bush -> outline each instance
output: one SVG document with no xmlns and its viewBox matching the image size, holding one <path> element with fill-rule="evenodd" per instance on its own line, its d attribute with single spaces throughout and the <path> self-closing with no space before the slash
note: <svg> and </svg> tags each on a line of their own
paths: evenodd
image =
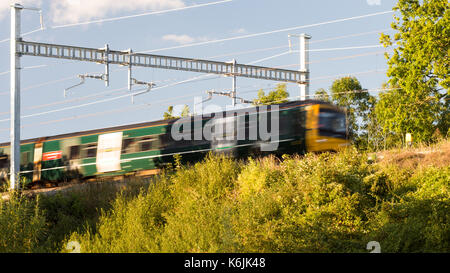
<svg viewBox="0 0 450 273">
<path fill-rule="evenodd" d="M 449 189 L 450 173 L 450 167 L 443 168 L 433 168 L 427 169 L 413 176 L 411 180 L 416 187 L 416 189 L 405 194 L 401 201 L 394 203 L 386 203 L 372 221 L 373 231 L 370 235 L 375 240 L 379 241 L 384 252 L 448 252 L 450 249 L 449 245 L 450 239 L 449 213 L 450 209 Z"/>
<path fill-rule="evenodd" d="M 382 252 L 449 252 L 449 167 L 437 167 L 429 166 L 413 170 L 367 160 L 368 156 L 353 149 L 349 149 L 335 154 L 308 154 L 304 156 L 284 156 L 283 161 L 271 156 L 258 159 L 249 159 L 245 162 L 211 154 L 204 160 L 191 166 L 177 165 L 176 172 L 165 174 L 159 177 L 146 189 L 142 189 L 138 195 L 119 195 L 108 210 L 102 210 L 97 223 L 72 233 L 64 243 L 74 240 L 80 242 L 82 252 L 367 252 L 366 245 L 369 241 L 380 241 Z"/>
<path fill-rule="evenodd" d="M 44 238 L 48 230 L 46 225 L 45 218 L 36 201 L 31 200 L 16 193 L 12 193 L 10 196 L 9 201 L 4 201 L 0 200 L 0 252 L 12 252 L 16 253 L 39 252 L 45 251 L 40 246 L 40 244 Z"/>
</svg>

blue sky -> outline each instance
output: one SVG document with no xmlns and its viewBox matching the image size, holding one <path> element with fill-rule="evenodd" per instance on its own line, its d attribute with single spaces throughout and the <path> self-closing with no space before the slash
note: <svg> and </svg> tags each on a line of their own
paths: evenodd
<svg viewBox="0 0 450 273">
<path fill-rule="evenodd" d="M 135 52 L 153 50 L 153 54 L 230 61 L 235 58 L 238 63 L 248 63 L 288 51 L 288 34 L 306 33 L 312 36 L 310 50 L 379 45 L 379 32 L 392 33 L 389 28 L 393 18 L 393 13 L 259 36 L 194 46 L 188 44 L 210 41 L 307 25 L 391 10 L 396 1 L 390 0 L 348 0 L 344 1 L 326 0 L 311 1 L 295 0 L 234 0 L 217 4 L 189 9 L 183 7 L 215 2 L 220 0 L 153 0 L 117 1 L 99 0 L 95 1 L 79 0 L 23 0 L 24 6 L 42 7 L 46 29 L 25 36 L 24 40 L 88 47 L 101 48 L 107 43 L 113 50 L 126 50 L 130 48 Z M 213 76 L 202 80 L 159 89 L 136 97 L 133 105 L 129 97 L 62 111 L 22 118 L 21 138 L 25 139 L 161 119 L 168 106 L 188 104 L 193 109 L 194 97 L 206 97 L 206 90 L 229 91 L 232 83 L 231 78 Z M 89 79 L 64 98 L 62 90 L 78 83 L 77 74 L 94 74 L 103 73 L 104 65 L 82 62 L 25 56 L 21 59 L 23 70 L 21 74 L 22 98 L 22 116 L 51 111 L 103 100 L 127 94 L 127 70 L 119 66 L 111 66 L 110 87 L 105 87 L 102 81 Z M 387 66 L 383 53 L 385 48 L 368 48 L 310 52 L 310 93 L 320 88 L 328 90 L 334 80 L 345 75 L 357 76 L 364 89 L 377 89 L 387 80 L 386 73 Z M 9 140 L 9 102 L 9 42 L 0 42 L 0 143 Z M 133 71 L 134 77 L 141 81 L 153 81 L 160 87 L 202 75 L 197 73 L 173 71 L 149 68 L 140 68 Z M 258 89 L 271 90 L 278 82 L 237 78 L 237 95 L 247 99 L 255 99 Z M 291 53 L 256 64 L 263 66 L 274 66 L 298 70 L 299 53 Z M 0 41 L 9 38 L 10 30 L 9 0 L 0 0 Z M 102 19 L 141 14 L 153 11 L 179 9 L 181 10 L 106 22 L 58 28 L 51 27 Z M 40 25 L 38 12 L 22 11 L 22 34 L 37 29 Z M 215 96 L 209 103 L 224 107 L 232 102 L 229 98 Z M 288 90 L 292 98 L 299 96 L 299 87 L 294 84 L 287 84 Z M 294 50 L 298 49 L 298 40 L 292 39 Z M 173 49 L 166 49 L 180 45 L 184 47 Z M 380 93 L 375 90 L 372 95 Z"/>
</svg>

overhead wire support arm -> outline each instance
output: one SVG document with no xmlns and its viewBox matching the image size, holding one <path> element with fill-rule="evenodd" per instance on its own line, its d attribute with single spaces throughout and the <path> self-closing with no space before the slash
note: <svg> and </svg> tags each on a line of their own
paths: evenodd
<svg viewBox="0 0 450 273">
<path fill-rule="evenodd" d="M 150 92 L 152 88 L 156 86 L 157 85 L 152 82 L 147 82 L 139 81 L 133 78 L 131 78 L 132 83 L 136 85 L 146 85 L 147 87 L 147 89 L 143 91 L 139 92 L 136 93 L 131 96 L 132 102 L 134 105 L 134 97 L 142 94 Z"/>
<path fill-rule="evenodd" d="M 88 78 L 97 79 L 102 80 L 106 82 L 107 81 L 107 77 L 110 77 L 106 74 L 96 75 L 85 74 L 81 74 L 77 76 L 82 80 L 80 82 L 74 85 L 64 89 L 64 97 L 68 96 L 67 95 L 67 91 L 81 85 L 85 83 L 85 79 Z"/>
<path fill-rule="evenodd" d="M 234 92 L 233 91 L 227 92 L 220 92 L 213 90 L 209 90 L 207 91 L 206 91 L 208 95 L 208 98 L 202 101 L 201 103 L 211 100 L 213 95 L 217 95 L 229 97 L 233 99 L 234 100 L 238 100 L 242 103 L 249 104 L 253 104 L 253 101 L 250 101 L 240 97 L 235 96 Z"/>
</svg>

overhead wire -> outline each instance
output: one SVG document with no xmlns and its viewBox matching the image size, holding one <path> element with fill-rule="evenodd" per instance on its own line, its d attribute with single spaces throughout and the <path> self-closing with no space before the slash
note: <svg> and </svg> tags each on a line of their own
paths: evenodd
<svg viewBox="0 0 450 273">
<path fill-rule="evenodd" d="M 209 57 L 210 58 L 216 58 L 232 56 L 247 54 L 259 52 L 272 50 L 274 49 L 289 48 L 289 45 L 280 45 L 278 46 L 277 46 L 262 48 L 250 50 L 233 52 Z M 320 40 L 313 40 L 309 41 L 309 44 L 318 43 L 333 40 L 341 39 L 345 38 L 361 36 L 369 34 L 378 33 L 382 32 L 383 31 L 392 30 L 390 29 L 380 29 L 380 30 L 365 32 L 356 33 L 347 35 L 336 36 L 327 38 Z M 298 43 L 294 43 L 293 42 L 292 47 L 300 45 Z"/>
<path fill-rule="evenodd" d="M 223 0 L 221 1 L 211 2 L 207 3 L 199 4 L 188 6 L 177 8 L 158 11 L 147 12 L 145 13 L 132 15 L 124 16 L 109 18 L 95 20 L 76 23 L 52 26 L 50 28 L 54 29 L 70 27 L 90 24 L 99 23 L 109 22 L 114 21 L 126 19 L 140 17 L 144 16 L 161 14 L 178 11 L 196 8 L 226 3 L 234 1 L 235 0 Z"/>
<path fill-rule="evenodd" d="M 311 24 L 292 27 L 286 28 L 270 31 L 256 33 L 237 36 L 220 39 L 212 40 L 201 42 L 175 46 L 157 49 L 146 50 L 142 50 L 129 54 L 131 55 L 135 54 L 162 51 L 166 50 L 184 48 L 189 47 L 209 44 L 222 42 L 234 40 L 250 38 L 272 34 L 277 33 L 313 27 L 342 22 L 359 19 L 371 17 L 391 13 L 395 11 L 389 10 L 386 11 L 368 14 L 339 19 L 332 20 L 318 23 Z"/>
<path fill-rule="evenodd" d="M 128 107 L 117 109 L 106 111 L 92 113 L 84 115 L 76 115 L 71 117 L 60 119 L 48 121 L 46 121 L 38 123 L 34 123 L 30 125 L 23 125 L 22 128 L 29 127 L 31 127 L 43 125 L 54 123 L 71 120 L 83 118 L 90 117 L 118 112 L 124 112 L 132 110 L 139 110 L 134 108 L 144 108 L 149 106 L 153 104 L 156 104 L 161 105 L 161 103 L 170 102 L 170 104 L 173 104 L 173 102 L 181 99 L 182 98 L 192 98 L 192 94 L 188 95 L 180 96 L 168 99 L 163 100 L 155 101 L 149 104 L 150 103 L 143 103 L 136 105 L 135 105 Z M 7 131 L 10 129 L 8 128 L 2 128 L 4 129 L 0 129 L 0 131 Z M 199 93 L 201 92 L 196 92 Z"/>
<path fill-rule="evenodd" d="M 357 19 L 384 14 L 392 12 L 393 11 L 385 11 L 387 12 L 382 12 L 353 17 L 335 20 L 319 23 L 278 30 L 272 31 L 239 36 L 216 40 L 193 44 L 184 45 L 183 47 L 204 44 L 240 39 L 253 37 L 270 34 L 285 31 L 327 24 L 340 22 Z M 31 117 L 45 114 L 52 113 L 59 111 L 67 110 L 81 107 L 109 101 L 119 99 L 125 97 L 131 96 L 137 93 L 128 94 L 121 96 L 100 101 L 88 103 L 86 104 L 68 107 L 62 109 L 58 109 L 26 116 L 24 117 Z M 176 83 L 162 86 L 153 90 L 157 89 L 192 81 L 192 80 L 202 78 L 205 76 L 212 76 L 210 75 L 202 75 L 204 76 L 197 77 Z M 253 63 L 259 62 L 280 56 L 290 53 L 291 52 L 286 52 L 268 57 L 252 62 Z M 158 50 L 145 51 L 147 52 L 165 50 L 167 49 L 160 49 Z M 29 33 L 37 32 L 39 30 L 36 30 Z M 232 0 L 227 1 L 218 1 L 221 2 L 228 2 Z M 341 49 L 334 49 L 337 50 L 343 50 Z M 1 122 L 6 120 L 0 120 Z M 94 21 L 90 23 L 95 23 Z"/>
<path fill-rule="evenodd" d="M 79 105 L 71 106 L 63 108 L 56 109 L 43 112 L 37 113 L 21 116 L 21 118 L 27 118 L 45 115 L 68 110 L 71 110 L 84 107 L 116 100 L 127 97 L 134 96 L 141 93 L 141 91 L 143 91 L 147 90 L 146 88 L 142 88 L 142 89 L 135 90 L 135 92 L 111 98 L 101 100 L 87 103 Z M 196 77 L 181 81 L 157 87 L 151 89 L 152 91 L 160 89 L 174 86 L 190 82 L 198 81 L 206 75 L 201 75 L 203 76 Z M 11 120 L 9 119 L 2 119 L 0 122 L 5 122 Z M 207 74 L 208 77 L 211 74 Z M 204 80 L 206 79 L 201 79 Z"/>
<path fill-rule="evenodd" d="M 271 47 L 259 49 L 247 51 L 243 51 L 218 55 L 210 57 L 208 58 L 214 58 L 234 55 L 245 54 L 264 51 L 265 51 L 273 49 L 286 48 L 289 46 L 284 45 L 282 46 Z M 353 34 L 338 36 L 333 37 L 315 41 L 310 41 L 310 43 L 322 42 L 326 41 L 339 39 L 351 37 L 360 36 L 375 33 L 377 33 L 381 31 L 390 30 L 388 29 L 382 29 L 380 30 L 372 31 Z M 316 51 L 328 51 L 332 49 L 317 49 L 315 50 L 309 50 L 313 52 Z M 9 74 L 10 71 L 6 71 L 4 72 L 0 72 L 0 75 Z M 57 64 L 53 64 L 49 65 L 43 65 L 39 67 L 44 67 L 54 65 L 59 65 Z M 9 94 L 9 92 L 2 92 L 0 95 L 4 95 Z M 278 66 L 280 67 L 284 67 L 295 66 L 293 65 L 288 65 L 284 66 Z M 276 57 L 278 56 L 272 56 L 267 58 L 267 59 L 271 59 Z M 280 56 L 288 54 L 287 52 L 286 52 L 279 55 Z M 32 68 L 38 68 L 36 67 L 26 67 L 23 69 Z M 338 50 L 344 50 L 345 48 L 341 48 L 339 49 L 335 49 Z M 43 84 L 41 85 L 36 85 L 37 87 L 45 85 Z M 73 78 L 75 77 L 71 77 L 65 79 L 69 79 L 68 80 Z M 32 89 L 30 88 L 26 88 L 26 90 Z M 264 60 L 266 59 L 261 59 Z"/>
<path fill-rule="evenodd" d="M 310 79 L 309 82 L 317 82 L 327 80 L 331 78 L 341 77 L 345 77 L 351 75 L 358 75 L 374 73 L 379 73 L 387 71 L 387 69 L 378 69 L 376 70 L 369 70 L 365 71 L 341 74 L 325 76 L 322 76 Z"/>
<path fill-rule="evenodd" d="M 25 36 L 36 32 L 41 31 L 48 29 L 57 29 L 71 27 L 84 25 L 97 23 L 101 23 L 115 21 L 132 18 L 140 17 L 144 16 L 161 14 L 178 11 L 196 8 L 214 5 L 226 3 L 234 1 L 235 0 L 222 0 L 220 1 L 212 2 L 181 7 L 179 8 L 169 9 L 165 10 L 148 12 L 140 14 L 108 18 L 100 19 L 89 21 L 75 23 L 59 25 L 44 27 L 41 19 L 41 28 L 37 29 L 21 34 L 21 36 Z M 10 41 L 10 38 L 5 38 L 7 39 L 0 40 L 0 43 Z"/>
<path fill-rule="evenodd" d="M 171 102 L 165 105 L 173 105 L 173 102 L 185 98 L 192 98 L 192 94 L 188 95 L 180 96 L 174 98 L 156 101 L 149 104 L 147 103 L 143 103 L 127 107 L 99 112 L 91 113 L 83 115 L 77 115 L 70 117 L 59 119 L 30 124 L 24 125 L 20 128 L 34 127 L 71 120 L 79 119 L 108 114 L 120 112 L 125 112 L 134 110 L 138 110 L 148 107 L 153 104 L 161 105 L 162 103 Z M 328 96 L 340 94 L 361 93 L 380 92 L 384 91 L 397 90 L 402 88 L 374 88 L 372 89 L 362 89 L 345 91 L 341 92 L 337 92 L 332 94 L 331 95 L 327 93 Z M 263 90 L 272 89 L 270 88 L 260 88 L 258 89 L 246 90 L 239 93 L 242 94 L 251 93 L 256 91 Z M 307 97 L 317 97 L 321 95 L 312 94 L 311 95 L 307 95 Z M 2 128 L 0 131 L 9 131 L 9 128 Z M 296 96 L 294 97 L 290 97 L 290 99 L 300 98 L 300 96 Z M 275 103 L 284 101 L 285 99 L 282 100 L 274 101 Z M 227 91 L 227 89 L 219 90 L 220 91 Z"/>
<path fill-rule="evenodd" d="M 123 95 L 111 98 L 101 100 L 87 103 L 79 105 L 72 106 L 51 110 L 43 112 L 25 115 L 20 118 L 26 118 L 40 116 L 53 113 L 80 108 L 93 105 L 112 101 L 128 97 L 133 96 L 146 89 L 141 89 L 139 90 L 135 90 L 136 92 Z M 367 71 L 351 73 L 319 77 L 310 79 L 310 82 L 315 82 L 326 79 L 342 76 L 361 74 L 374 73 L 381 72 L 384 70 L 371 70 Z M 152 91 L 173 86 L 179 85 L 181 84 L 195 81 L 205 77 L 206 76 L 211 76 L 211 74 L 206 74 L 208 75 L 203 75 L 167 85 L 158 87 L 152 89 Z M 0 122 L 5 122 L 11 119 L 2 119 Z"/>
<path fill-rule="evenodd" d="M 319 43 L 329 41 L 348 38 L 361 36 L 369 34 L 378 33 L 385 32 L 383 31 L 388 31 L 393 30 L 390 28 L 387 28 L 383 29 L 366 32 L 362 32 L 353 34 L 350 34 L 338 36 L 327 38 L 322 39 L 318 40 L 313 40 L 309 41 L 309 44 Z"/>
<path fill-rule="evenodd" d="M 24 33 L 21 34 L 21 36 L 26 36 L 36 32 L 42 31 L 45 29 L 41 27 L 42 28 L 37 29 Z M 0 40 L 0 44 L 6 42 L 10 41 L 10 38 L 5 38 L 7 39 Z"/>
<path fill-rule="evenodd" d="M 332 93 L 335 94 L 342 94 L 359 93 L 374 92 L 381 91 L 385 91 L 401 89 L 402 88 L 378 88 L 376 89 L 364 89 L 352 90 L 340 92 Z M 306 97 L 318 97 L 321 95 L 311 94 L 310 95 L 306 95 Z M 303 96 L 295 96 L 293 97 L 288 98 L 292 100 L 293 99 L 300 98 Z M 272 102 L 275 103 L 286 101 L 285 100 L 285 99 L 280 100 L 274 101 Z M 330 96 L 328 93 L 326 94 L 329 96 Z"/>
</svg>

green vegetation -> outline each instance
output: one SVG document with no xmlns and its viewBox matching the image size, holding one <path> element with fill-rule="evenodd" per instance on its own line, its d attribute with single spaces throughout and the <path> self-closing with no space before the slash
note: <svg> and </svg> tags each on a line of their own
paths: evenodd
<svg viewBox="0 0 450 273">
<path fill-rule="evenodd" d="M 308 154 L 302 157 L 294 156 L 281 159 L 272 156 L 241 161 L 222 156 L 210 155 L 203 161 L 190 166 L 177 165 L 149 182 L 133 181 L 126 183 L 102 182 L 80 185 L 84 187 L 51 196 L 32 199 L 14 196 L 7 202 L 0 203 L 0 252 L 64 252 L 68 241 L 79 241 L 82 252 L 367 252 L 366 245 L 369 241 L 380 241 L 382 252 L 449 252 L 450 170 L 448 159 L 450 151 L 448 141 L 431 148 L 439 152 L 424 155 L 410 150 L 385 152 L 382 161 L 352 149 L 334 154 Z"/>
<path fill-rule="evenodd" d="M 450 76 L 449 58 L 450 48 L 450 5 L 448 0 L 399 0 L 393 10 L 397 12 L 391 25 L 395 33 L 391 35 L 381 34 L 380 41 L 386 48 L 391 47 L 394 53 L 390 54 L 386 53 L 389 80 L 381 87 L 387 91 L 380 93 L 377 99 L 364 90 L 358 80 L 354 77 L 345 77 L 335 80 L 329 89 L 329 95 L 324 88 L 316 90 L 316 98 L 334 103 L 347 109 L 350 136 L 358 149 L 368 150 L 372 151 L 405 145 L 405 133 L 412 133 L 413 143 L 433 143 L 443 137 L 448 137 L 450 132 L 450 102 L 449 98 Z"/>
<path fill-rule="evenodd" d="M 289 94 L 286 89 L 286 84 L 277 84 L 277 85 L 274 90 L 271 91 L 266 95 L 262 88 L 259 90 L 257 95 L 257 99 L 254 99 L 253 104 L 257 105 L 261 104 L 266 105 L 284 103 L 288 101 Z"/>
<path fill-rule="evenodd" d="M 174 113 L 174 108 L 173 106 L 169 106 L 167 111 L 165 113 L 164 111 L 163 118 L 164 120 L 173 119 L 184 117 L 190 116 L 189 115 L 190 113 L 188 105 L 184 105 L 183 109 L 181 111 L 180 116 L 176 116 Z"/>
<path fill-rule="evenodd" d="M 379 241 L 382 252 L 450 252 L 450 142 L 441 140 L 449 134 L 449 77 L 450 17 L 448 0 L 399 0 L 395 8 L 400 15 L 395 17 L 392 27 L 397 33 L 392 37 L 382 34 L 381 41 L 386 47 L 395 45 L 393 56 L 387 56 L 389 82 L 382 87 L 387 89 L 377 100 L 366 92 L 355 77 L 346 77 L 336 80 L 330 88 L 330 96 L 324 88 L 317 91 L 317 98 L 329 101 L 346 108 L 351 134 L 356 147 L 333 154 L 308 154 L 304 156 L 285 156 L 281 159 L 272 156 L 242 161 L 211 154 L 204 161 L 183 167 L 180 155 L 176 157 L 175 166 L 149 181 L 133 180 L 120 184 L 110 181 L 83 184 L 67 192 L 51 196 L 27 197 L 12 193 L 8 201 L 0 200 L 0 252 L 66 252 L 65 246 L 72 241 L 79 241 L 82 252 L 365 252 L 369 241 Z M 286 102 L 289 95 L 282 83 L 266 95 L 261 89 L 253 104 L 268 104 Z M 368 155 L 365 151 L 404 145 L 405 133 L 412 133 L 415 146 L 434 143 L 426 152 L 409 149 L 397 149 Z M 164 115 L 165 119 L 175 118 L 172 105 Z M 190 115 L 186 105 L 180 116 Z"/>
<path fill-rule="evenodd" d="M 412 133 L 415 140 L 419 142 L 429 141 L 434 133 L 438 130 L 441 134 L 446 135 L 449 129 L 449 103 L 448 99 L 450 83 L 450 69 L 449 62 L 450 42 L 450 3 L 446 0 L 430 0 L 426 1 L 410 0 L 399 0 L 394 10 L 399 12 L 399 16 L 394 16 L 394 21 L 391 25 L 395 33 L 392 37 L 384 34 L 379 38 L 385 47 L 394 47 L 392 56 L 386 54 L 388 67 L 387 75 L 389 79 L 388 86 L 394 88 L 380 95 L 380 101 L 376 108 L 377 118 L 381 125 L 385 134 L 390 134 L 392 142 L 402 143 L 406 132 Z"/>
</svg>

